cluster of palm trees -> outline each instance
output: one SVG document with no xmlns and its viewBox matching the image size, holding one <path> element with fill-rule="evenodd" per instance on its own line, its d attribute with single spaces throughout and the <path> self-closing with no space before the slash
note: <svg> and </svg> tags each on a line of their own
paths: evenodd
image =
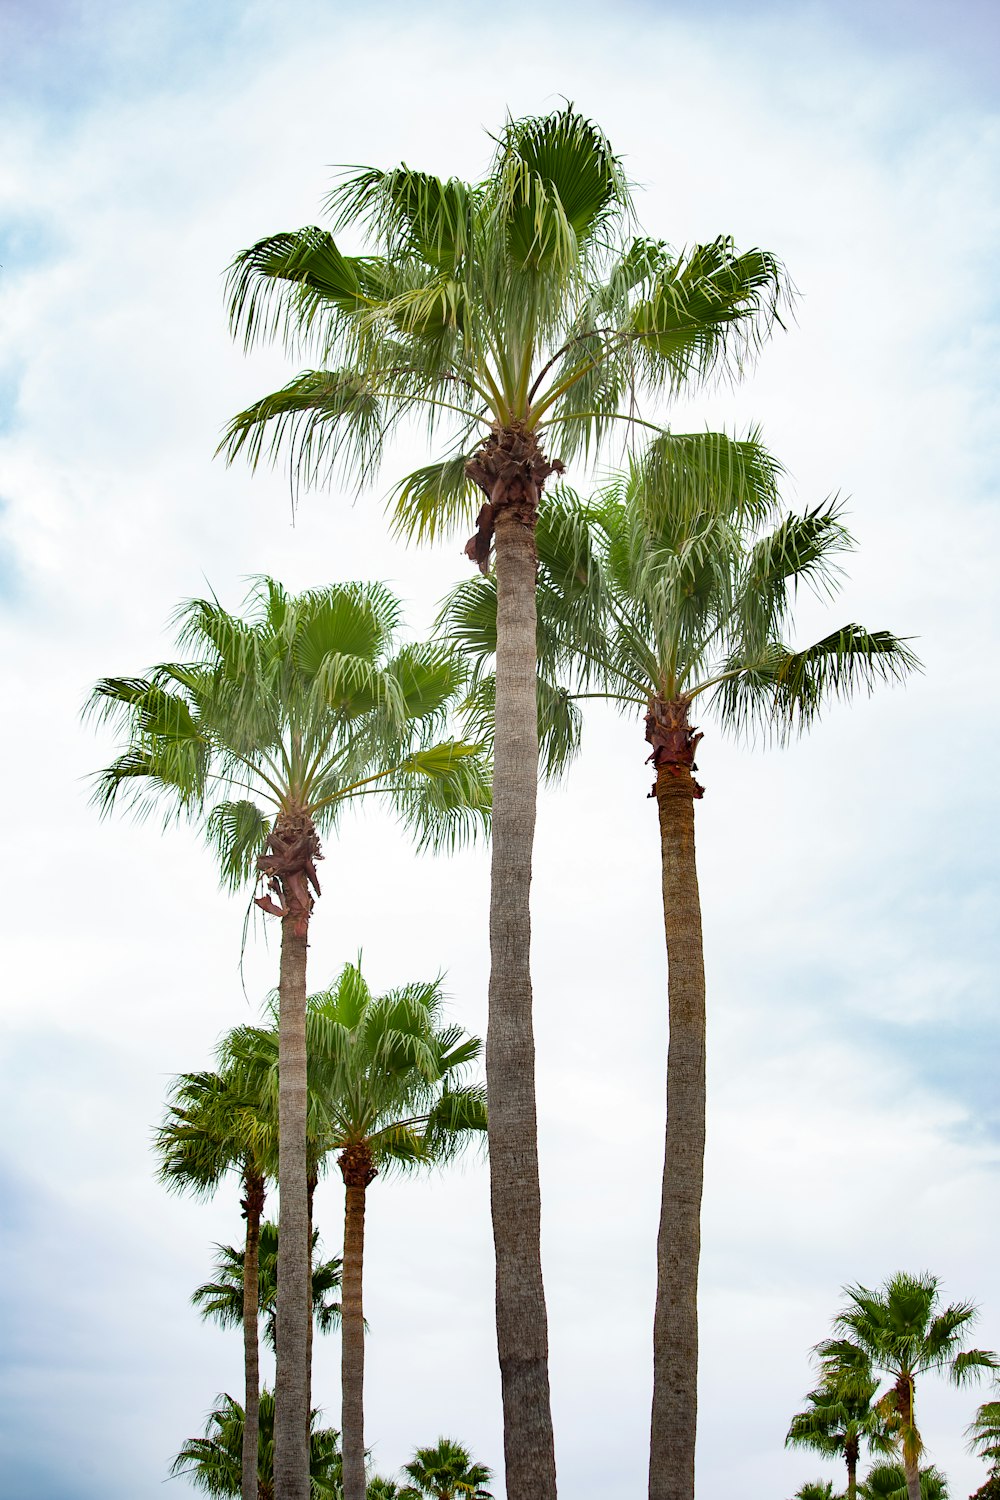
<svg viewBox="0 0 1000 1500">
<path fill-rule="evenodd" d="M 257 906 L 282 923 L 276 1035 L 268 1030 L 268 1103 L 279 1186 L 274 1481 L 279 1500 L 308 1500 L 311 1187 L 324 1152 L 336 1148 L 347 1192 L 341 1320 L 344 1352 L 343 1487 L 346 1500 L 364 1497 L 360 1269 L 364 1192 L 380 1161 L 371 1134 L 349 1135 L 336 1103 L 355 1030 L 348 998 L 307 1003 L 307 935 L 320 888 L 317 865 L 345 810 L 374 795 L 388 802 L 421 844 L 439 849 L 491 829 L 490 970 L 486 1071 L 488 1102 L 451 1086 L 441 1053 L 403 1046 L 407 1068 L 441 1096 L 405 1126 L 414 1161 L 487 1124 L 507 1493 L 511 1500 L 555 1500 L 556 1484 L 541 1257 L 529 908 L 538 776 L 563 772 L 580 746 L 582 699 L 607 697 L 633 718 L 640 752 L 652 762 L 668 964 L 667 1112 L 654 1327 L 649 1500 L 693 1500 L 698 1348 L 697 1293 L 705 1122 L 705 981 L 695 843 L 697 713 L 713 713 L 721 729 L 783 738 L 812 724 L 827 701 L 902 678 L 918 664 L 904 639 L 845 621 L 805 647 L 792 643 L 792 604 L 800 585 L 832 597 L 838 556 L 853 544 L 835 503 L 788 513 L 780 500 L 781 469 L 756 432 L 675 434 L 664 421 L 664 402 L 716 379 L 737 378 L 781 317 L 791 292 L 781 263 L 767 250 L 739 251 L 727 235 L 680 251 L 638 232 L 630 184 L 600 128 L 569 107 L 503 125 L 488 175 L 473 184 L 401 167 L 347 171 L 328 199 L 334 226 L 271 234 L 235 257 L 229 280 L 231 326 L 247 345 L 278 338 L 308 368 L 231 420 L 221 446 L 228 460 L 288 461 L 296 489 L 342 477 L 371 480 L 398 429 L 422 418 L 438 450 L 392 489 L 393 529 L 422 542 L 467 525 L 467 555 L 480 571 L 444 601 L 433 641 L 398 648 L 399 604 L 378 584 L 340 584 L 293 597 L 271 578 L 255 583 L 245 617 L 227 613 L 214 598 L 191 601 L 179 615 L 184 660 L 98 684 L 93 702 L 122 732 L 125 748 L 97 780 L 101 807 L 165 805 L 202 825 L 230 887 L 258 883 Z M 584 498 L 559 477 L 596 459 L 617 434 L 631 447 L 626 468 Z M 245 1153 L 237 1159 L 247 1204 L 256 1204 L 272 1168 Z M 244 1282 L 259 1254 L 247 1211 Z M 257 1303 L 244 1285 L 244 1327 Z M 361 253 L 340 248 L 342 230 Z"/>
<path fill-rule="evenodd" d="M 792 1418 L 785 1444 L 843 1458 L 847 1472 L 846 1492 L 835 1496 L 832 1482 L 808 1483 L 797 1492 L 797 1500 L 947 1500 L 947 1481 L 935 1466 L 920 1463 L 926 1449 L 916 1417 L 916 1383 L 928 1374 L 943 1373 L 959 1386 L 981 1377 L 984 1371 L 1000 1372 L 1000 1362 L 992 1351 L 965 1347 L 978 1310 L 970 1301 L 942 1305 L 938 1277 L 897 1273 L 875 1290 L 859 1285 L 846 1287 L 847 1304 L 834 1319 L 834 1335 L 815 1346 L 821 1381 L 806 1397 L 807 1406 Z M 1000 1485 L 1000 1403 L 993 1401 L 980 1406 L 969 1430 L 972 1450 L 991 1463 L 991 1478 L 979 1493 L 984 1500 Z M 865 1450 L 875 1461 L 863 1480 L 858 1479 L 858 1464 Z"/>
</svg>

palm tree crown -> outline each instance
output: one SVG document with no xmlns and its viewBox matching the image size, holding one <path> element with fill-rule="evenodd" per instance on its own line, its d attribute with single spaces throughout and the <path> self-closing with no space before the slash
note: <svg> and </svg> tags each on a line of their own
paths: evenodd
<svg viewBox="0 0 1000 1500">
<path fill-rule="evenodd" d="M 416 1450 L 413 1460 L 404 1466 L 404 1471 L 411 1481 L 414 1488 L 404 1491 L 404 1495 L 432 1497 L 432 1500 L 494 1500 L 491 1492 L 486 1488 L 492 1476 L 488 1466 L 473 1462 L 467 1448 L 443 1436 L 435 1446 Z"/>
<path fill-rule="evenodd" d="M 215 1279 L 196 1288 L 191 1300 L 205 1319 L 210 1319 L 227 1328 L 241 1326 L 243 1314 L 245 1250 L 219 1243 L 216 1247 Z M 275 1328 L 278 1250 L 278 1226 L 269 1220 L 260 1225 L 258 1283 L 258 1304 L 263 1323 L 265 1341 L 273 1352 L 275 1348 Z M 332 1298 L 341 1285 L 341 1258 L 336 1256 L 324 1261 L 316 1261 L 315 1255 L 320 1233 L 315 1229 L 312 1238 L 313 1260 L 311 1279 L 314 1320 L 319 1331 L 324 1333 L 339 1326 L 340 1303 Z"/>
<path fill-rule="evenodd" d="M 170 1477 L 185 1476 L 197 1488 L 217 1500 L 240 1495 L 241 1461 L 244 1426 L 244 1410 L 229 1394 L 221 1394 L 208 1418 L 203 1438 L 188 1438 L 170 1465 Z M 311 1492 L 315 1500 L 338 1492 L 341 1464 L 338 1433 L 333 1429 L 316 1427 L 319 1411 L 310 1412 L 309 1461 Z M 273 1392 L 265 1388 L 260 1395 L 258 1464 L 258 1500 L 277 1500 L 274 1484 L 274 1441 L 275 1401 Z"/>
</svg>

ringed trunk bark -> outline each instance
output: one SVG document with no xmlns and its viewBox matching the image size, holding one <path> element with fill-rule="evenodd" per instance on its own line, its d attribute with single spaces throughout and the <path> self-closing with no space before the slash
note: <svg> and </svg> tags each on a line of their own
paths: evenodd
<svg viewBox="0 0 1000 1500">
<path fill-rule="evenodd" d="M 274 1456 L 275 1493 L 283 1500 L 310 1500 L 308 1433 L 308 1328 L 310 1313 L 308 1301 L 308 1201 L 306 1159 L 307 1072 L 306 1065 L 306 966 L 308 922 L 291 913 L 283 916 L 279 997 L 279 1208 Z"/>
<path fill-rule="evenodd" d="M 247 1225 L 246 1230 L 243 1277 L 243 1321 L 245 1368 L 245 1391 L 241 1475 L 241 1500 L 258 1500 L 259 1406 L 259 1350 L 258 1327 L 259 1293 L 259 1247 L 260 1225 L 265 1199 L 264 1177 L 247 1170 L 244 1181 L 245 1193 L 242 1206 Z"/>
<path fill-rule="evenodd" d="M 491 966 L 486 1061 L 492 1220 L 496 1258 L 496 1318 L 503 1405 L 506 1485 L 512 1500 L 555 1500 L 556 1479 L 548 1368 L 547 1320 L 540 1252 L 540 1192 L 538 1168 L 529 909 L 538 762 L 536 671 L 536 559 L 533 532 L 506 509 L 495 522 L 498 601 L 490 923 Z"/>
<path fill-rule="evenodd" d="M 681 700 L 684 753 L 657 750 L 657 735 L 649 732 L 657 768 L 655 791 L 659 814 L 664 920 L 668 961 L 669 1042 L 667 1068 L 667 1120 L 658 1240 L 649 1485 L 649 1500 L 693 1500 L 697 1411 L 698 1337 L 697 1297 L 705 1135 L 706 1071 L 705 985 L 700 901 L 695 856 L 693 799 L 702 793 L 691 775 L 696 739 L 687 722 L 687 703 Z"/>
<path fill-rule="evenodd" d="M 339 1161 L 345 1184 L 345 1220 L 341 1294 L 342 1390 L 342 1424 L 341 1437 L 343 1500 L 365 1500 L 366 1490 L 364 1432 L 364 1358 L 363 1272 L 366 1189 L 376 1174 L 366 1142 L 342 1151 Z"/>
</svg>

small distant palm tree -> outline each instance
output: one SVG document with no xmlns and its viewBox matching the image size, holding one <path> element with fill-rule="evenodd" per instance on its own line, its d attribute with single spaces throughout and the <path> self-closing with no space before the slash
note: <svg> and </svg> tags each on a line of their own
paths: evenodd
<svg viewBox="0 0 1000 1500">
<path fill-rule="evenodd" d="M 995 1500 L 988 1488 L 992 1484 L 996 1492 L 996 1500 L 1000 1500 L 1000 1399 L 994 1399 L 981 1404 L 978 1408 L 974 1419 L 967 1432 L 970 1450 L 979 1457 L 987 1461 L 990 1467 L 990 1476 L 986 1484 L 978 1493 L 982 1500 Z"/>
<path fill-rule="evenodd" d="M 863 1443 L 871 1453 L 886 1454 L 894 1452 L 894 1444 L 883 1415 L 871 1404 L 877 1389 L 877 1381 L 861 1377 L 848 1385 L 825 1384 L 807 1394 L 807 1408 L 793 1417 L 785 1440 L 786 1446 L 804 1447 L 823 1454 L 843 1457 L 848 1473 L 847 1500 L 855 1500 L 857 1489 L 857 1468 Z"/>
<path fill-rule="evenodd" d="M 221 1394 L 207 1421 L 204 1437 L 188 1439 L 170 1465 L 170 1477 L 184 1476 L 196 1487 L 215 1499 L 224 1500 L 241 1494 L 241 1453 L 243 1448 L 244 1410 L 229 1394 Z M 334 1429 L 316 1428 L 319 1411 L 310 1412 L 309 1449 L 309 1467 L 313 1500 L 339 1496 L 341 1464 L 338 1434 Z M 273 1393 L 265 1387 L 260 1394 L 257 1487 L 256 1500 L 281 1500 L 274 1481 L 274 1440 L 275 1402 Z"/>
<path fill-rule="evenodd" d="M 124 803 L 142 816 L 157 805 L 200 826 L 216 854 L 224 883 L 232 889 L 267 882 L 256 905 L 281 919 L 278 1110 L 280 1229 L 276 1396 L 276 1475 L 280 1492 L 304 1497 L 309 1399 L 309 1215 L 305 1014 L 308 929 L 319 886 L 320 835 L 333 830 L 341 814 L 366 797 L 381 796 L 425 847 L 448 846 L 485 826 L 489 810 L 489 774 L 476 746 L 444 737 L 450 708 L 465 674 L 455 653 L 438 645 L 396 647 L 401 610 L 395 597 L 380 584 L 349 583 L 291 595 L 267 576 L 254 584 L 246 618 L 226 612 L 214 598 L 190 600 L 179 610 L 180 640 L 188 659 L 159 666 L 146 677 L 108 677 L 97 684 L 89 707 L 124 733 L 125 750 L 96 777 L 95 800 L 104 814 Z"/>
<path fill-rule="evenodd" d="M 200 1285 L 192 1295 L 192 1302 L 206 1320 L 213 1320 L 223 1327 L 238 1327 L 243 1320 L 245 1251 L 235 1247 L 218 1244 L 214 1280 Z M 276 1347 L 276 1311 L 278 1244 L 278 1225 L 265 1220 L 260 1227 L 258 1254 L 258 1306 L 263 1325 L 264 1340 L 273 1353 Z M 341 1309 L 339 1300 L 333 1300 L 332 1294 L 340 1292 L 342 1258 L 336 1257 L 317 1263 L 315 1255 L 319 1240 L 318 1229 L 312 1235 L 313 1262 L 311 1276 L 313 1315 L 316 1326 L 323 1334 L 339 1326 Z"/>
<path fill-rule="evenodd" d="M 241 1205 L 246 1224 L 245 1243 L 240 1255 L 241 1279 L 232 1310 L 232 1323 L 243 1326 L 245 1409 L 250 1419 L 241 1430 L 245 1446 L 242 1461 L 242 1500 L 257 1500 L 259 1368 L 258 1340 L 259 1244 L 267 1178 L 276 1175 L 278 1160 L 277 1132 L 264 1081 L 256 1071 L 231 1058 L 218 1072 L 206 1071 L 181 1075 L 172 1082 L 167 1116 L 156 1133 L 155 1147 L 159 1160 L 159 1176 L 171 1189 L 207 1196 L 215 1191 L 223 1177 L 232 1169 L 240 1173 L 243 1189 Z"/>
<path fill-rule="evenodd" d="M 908 1500 L 909 1484 L 902 1464 L 884 1463 L 873 1467 L 858 1487 L 859 1500 Z M 947 1500 L 948 1494 L 947 1482 L 944 1475 L 934 1466 L 926 1466 L 919 1469 L 919 1490 L 920 1500 Z"/>
<path fill-rule="evenodd" d="M 480 1085 L 463 1086 L 461 1076 L 480 1054 L 481 1042 L 458 1026 L 443 1024 L 441 981 L 405 986 L 377 998 L 371 993 L 357 965 L 347 965 L 330 991 L 310 997 L 307 1017 L 311 1090 L 323 1109 L 327 1146 L 336 1152 L 345 1187 L 345 1221 L 342 1276 L 342 1427 L 344 1500 L 365 1500 L 363 1271 L 366 1191 L 379 1173 L 438 1165 L 449 1160 L 487 1126 L 485 1091 Z"/>
<path fill-rule="evenodd" d="M 927 1273 L 916 1276 L 898 1272 L 875 1291 L 859 1285 L 844 1288 L 849 1302 L 833 1321 L 839 1337 L 822 1341 L 816 1348 L 825 1378 L 857 1388 L 872 1374 L 887 1376 L 892 1384 L 877 1403 L 900 1447 L 908 1500 L 921 1500 L 919 1460 L 925 1446 L 916 1420 L 915 1393 L 917 1378 L 929 1373 L 946 1372 L 958 1386 L 981 1377 L 983 1371 L 999 1368 L 994 1352 L 963 1347 L 978 1313 L 974 1304 L 967 1302 L 941 1306 L 938 1278 Z"/>
<path fill-rule="evenodd" d="M 459 1500 L 463 1496 L 469 1500 L 494 1500 L 491 1492 L 486 1488 L 492 1477 L 492 1472 L 487 1466 L 473 1462 L 470 1453 L 461 1445 L 443 1436 L 434 1447 L 417 1449 L 412 1461 L 404 1466 L 404 1471 L 415 1487 L 410 1494 L 429 1497 L 433 1500 Z"/>
<path fill-rule="evenodd" d="M 795 1493 L 794 1500 L 841 1500 L 836 1494 L 831 1481 L 811 1481 L 803 1484 Z"/>
</svg>

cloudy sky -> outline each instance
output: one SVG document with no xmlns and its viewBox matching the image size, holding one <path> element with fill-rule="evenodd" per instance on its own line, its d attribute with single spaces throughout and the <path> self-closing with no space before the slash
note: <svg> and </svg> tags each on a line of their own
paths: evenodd
<svg viewBox="0 0 1000 1500">
<path fill-rule="evenodd" d="M 171 1074 L 207 1065 L 220 1032 L 253 1016 L 276 974 L 276 944 L 255 940 L 238 974 L 243 904 L 218 893 L 210 861 L 190 831 L 97 823 L 84 779 L 112 750 L 77 718 L 88 687 L 101 674 L 139 670 L 170 653 L 168 619 L 178 600 L 211 586 L 235 608 L 249 575 L 268 570 L 294 588 L 357 576 L 391 581 L 420 631 L 463 568 L 459 541 L 409 552 L 386 539 L 380 495 L 422 452 L 417 436 L 395 450 L 372 493 L 314 493 L 292 519 L 285 477 L 225 468 L 211 456 L 226 418 L 291 373 L 279 350 L 243 357 L 224 326 L 221 274 L 234 252 L 265 233 L 315 221 L 335 163 L 409 164 L 474 177 L 505 114 L 545 110 L 566 96 L 602 123 L 638 185 L 644 226 L 678 245 L 724 232 L 779 253 L 801 293 L 796 318 L 741 389 L 696 397 L 667 416 L 678 430 L 757 423 L 787 469 L 790 505 L 846 495 L 859 547 L 836 605 L 803 604 L 802 639 L 849 618 L 917 637 L 924 676 L 828 716 L 807 741 L 777 752 L 725 743 L 706 722 L 698 826 L 710 993 L 710 1118 L 704 1232 L 699 1500 L 781 1500 L 829 1466 L 781 1447 L 844 1283 L 926 1268 L 981 1305 L 980 1343 L 1000 1348 L 996 1250 L 1000 1116 L 996 1100 L 996 565 L 998 11 L 985 2 L 739 3 L 370 4 L 4 1 L 0 250 L 0 612 L 7 834 L 0 1153 L 0 1491 L 18 1500 L 153 1500 L 184 1437 L 198 1433 L 217 1391 L 240 1392 L 240 1340 L 203 1326 L 187 1303 L 218 1242 L 241 1233 L 235 1183 L 207 1206 L 167 1198 L 153 1181 L 149 1142 Z M 665 987 L 656 830 L 641 725 L 595 713 L 571 778 L 542 798 L 534 899 L 544 1237 L 561 1492 L 593 1500 L 644 1493 L 655 1228 L 662 1149 Z M 370 1194 L 368 1437 L 383 1473 L 444 1432 L 496 1467 L 501 1455 L 486 1168 L 473 1160 L 434 1181 L 376 1183 Z M 455 1012 L 473 1031 L 485 1029 L 487 851 L 420 861 L 378 817 L 350 825 L 328 854 L 310 961 L 320 983 L 360 950 L 375 987 L 445 972 Z M 962 1498 L 984 1478 L 962 1442 L 977 1397 L 926 1384 L 920 1394 L 928 1449 Z M 334 1339 L 318 1346 L 315 1394 L 338 1426 L 338 1352 Z M 318 1218 L 328 1253 L 338 1249 L 342 1197 L 333 1178 L 320 1188 Z"/>
</svg>

